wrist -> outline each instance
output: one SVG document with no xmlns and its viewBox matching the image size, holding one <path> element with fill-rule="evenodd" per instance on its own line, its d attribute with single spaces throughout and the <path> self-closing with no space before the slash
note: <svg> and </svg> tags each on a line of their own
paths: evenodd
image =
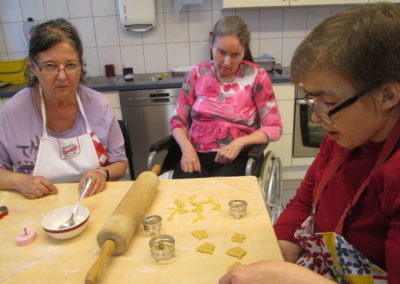
<svg viewBox="0 0 400 284">
<path fill-rule="evenodd" d="M 106 181 L 109 181 L 110 177 L 109 169 L 105 167 L 99 167 L 98 170 L 103 171 L 101 172 L 105 173 Z"/>
</svg>

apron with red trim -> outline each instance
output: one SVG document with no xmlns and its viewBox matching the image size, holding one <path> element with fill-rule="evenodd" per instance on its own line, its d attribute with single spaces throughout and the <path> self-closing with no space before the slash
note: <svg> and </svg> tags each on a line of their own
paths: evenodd
<svg viewBox="0 0 400 284">
<path fill-rule="evenodd" d="M 33 176 L 42 176 L 54 183 L 78 182 L 83 174 L 87 171 L 95 169 L 101 166 L 105 166 L 107 161 L 107 153 L 104 147 L 98 138 L 92 130 L 85 115 L 78 93 L 76 93 L 76 97 L 79 109 L 84 119 L 86 127 L 86 133 L 82 135 L 65 139 L 49 137 L 46 126 L 46 115 L 44 101 L 41 88 L 39 85 L 39 92 L 41 100 L 41 106 L 43 125 L 43 135 L 40 140 L 39 148 L 33 172 Z"/>
</svg>

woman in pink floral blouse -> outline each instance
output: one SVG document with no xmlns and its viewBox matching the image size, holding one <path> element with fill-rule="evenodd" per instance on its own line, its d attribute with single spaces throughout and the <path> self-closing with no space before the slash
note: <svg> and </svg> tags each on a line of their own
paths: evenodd
<svg viewBox="0 0 400 284">
<path fill-rule="evenodd" d="M 246 24 L 239 16 L 227 16 L 217 22 L 214 28 L 211 45 L 213 61 L 193 65 L 184 81 L 175 114 L 170 121 L 170 127 L 173 136 L 182 150 L 182 156 L 180 164 L 175 169 L 173 178 L 183 178 L 217 176 L 228 176 L 243 175 L 247 158 L 246 152 L 247 146 L 279 140 L 282 130 L 281 119 L 269 76 L 265 70 L 253 62 L 249 47 L 250 33 Z M 261 122 L 262 127 L 257 129 L 257 121 Z"/>
</svg>

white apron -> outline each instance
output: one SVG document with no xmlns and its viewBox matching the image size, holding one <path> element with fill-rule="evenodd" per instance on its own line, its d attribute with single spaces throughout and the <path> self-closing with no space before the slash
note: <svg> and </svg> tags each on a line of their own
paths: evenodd
<svg viewBox="0 0 400 284">
<path fill-rule="evenodd" d="M 66 139 L 49 137 L 46 126 L 46 117 L 45 106 L 41 88 L 39 85 L 39 92 L 41 100 L 41 106 L 43 126 L 43 135 L 40 140 L 39 148 L 32 176 L 42 176 L 54 183 L 78 182 L 82 176 L 87 171 L 92 170 L 105 165 L 107 159 L 107 155 L 105 149 L 91 129 L 83 109 L 78 93 L 76 93 L 76 97 L 79 108 L 85 121 L 86 129 L 86 134 Z"/>
</svg>

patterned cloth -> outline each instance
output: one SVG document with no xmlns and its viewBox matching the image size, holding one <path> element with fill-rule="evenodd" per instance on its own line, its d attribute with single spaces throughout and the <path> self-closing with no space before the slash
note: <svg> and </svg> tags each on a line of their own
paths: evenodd
<svg viewBox="0 0 400 284">
<path fill-rule="evenodd" d="M 314 233 L 314 216 L 309 216 L 304 222 L 299 230 L 296 231 L 295 236 L 304 250 L 303 255 L 298 259 L 297 264 L 303 266 L 337 282 L 345 284 L 350 283 L 357 284 L 378 283 L 380 284 L 387 283 L 387 273 L 383 270 L 368 260 L 357 248 L 350 244 L 341 236 L 334 232 Z"/>
<path fill-rule="evenodd" d="M 279 140 L 282 132 L 282 124 L 271 82 L 265 69 L 253 63 L 246 61 L 242 61 L 235 79 L 230 83 L 222 83 L 217 78 L 215 69 L 212 62 L 201 63 L 193 66 L 184 81 L 175 112 L 170 121 L 170 130 L 177 128 L 187 128 L 190 124 L 189 136 L 192 144 L 198 152 L 215 152 L 235 139 L 252 133 L 258 128 L 257 124 L 259 120 L 262 126 L 259 130 L 263 132 L 273 141 Z"/>
</svg>

